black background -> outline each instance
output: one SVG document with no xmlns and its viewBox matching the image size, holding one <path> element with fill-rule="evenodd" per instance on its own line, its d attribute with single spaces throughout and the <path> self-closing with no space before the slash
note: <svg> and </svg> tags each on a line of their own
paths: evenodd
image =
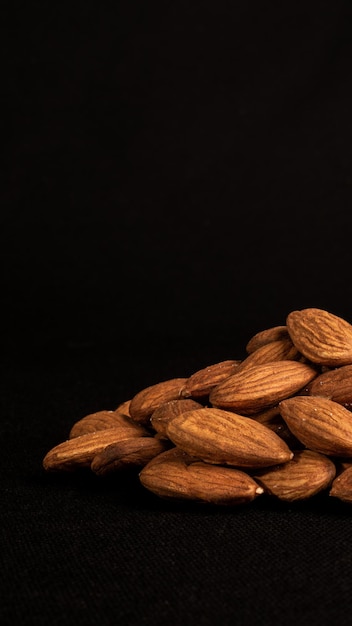
<svg viewBox="0 0 352 626">
<path fill-rule="evenodd" d="M 352 322 L 350 287 L 352 158 L 351 110 L 352 12 L 349 2 L 221 2 L 137 2 L 4 4 L 2 73 L 4 158 L 1 197 L 2 304 L 3 498 L 2 624 L 31 624 L 198 624 L 347 624 L 351 613 L 351 509 L 325 497 L 298 505 L 280 505 L 258 499 L 253 505 L 226 510 L 161 502 L 140 487 L 135 477 L 102 482 L 90 476 L 45 476 L 40 463 L 49 449 L 66 438 L 73 422 L 96 410 L 113 408 L 146 386 L 172 377 L 185 376 L 216 361 L 244 357 L 247 340 L 260 329 L 283 324 L 290 310 L 320 306 Z"/>
</svg>

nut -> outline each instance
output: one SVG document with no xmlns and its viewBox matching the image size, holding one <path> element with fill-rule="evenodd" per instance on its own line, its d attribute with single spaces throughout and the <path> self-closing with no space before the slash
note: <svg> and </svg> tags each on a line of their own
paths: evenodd
<svg viewBox="0 0 352 626">
<path fill-rule="evenodd" d="M 159 434 L 167 437 L 167 424 L 177 416 L 190 410 L 202 408 L 202 404 L 191 399 L 185 399 L 173 400 L 160 405 L 152 414 L 150 420 L 151 425 L 155 430 Z"/>
<path fill-rule="evenodd" d="M 312 396 L 299 396 L 280 401 L 280 412 L 288 427 L 299 440 L 309 449 L 331 456 L 352 456 L 352 421 L 351 412 L 339 404 L 327 398 Z"/>
<path fill-rule="evenodd" d="M 281 400 L 295 394 L 311 381 L 317 374 L 316 370 L 308 364 L 289 360 L 283 360 L 254 366 L 236 373 L 215 388 L 211 393 L 209 399 L 211 404 L 216 407 L 237 412 L 244 415 L 254 414 L 276 404 Z"/>
<path fill-rule="evenodd" d="M 326 456 L 310 450 L 296 450 L 292 459 L 286 463 L 254 474 L 254 478 L 264 489 L 265 493 L 275 496 L 279 499 L 287 501 L 304 500 L 310 498 L 331 485 L 336 473 L 336 468 L 332 460 Z"/>
<path fill-rule="evenodd" d="M 140 432 L 136 429 L 132 432 L 130 428 L 119 427 L 112 428 L 90 433 L 64 441 L 53 448 L 46 454 L 43 460 L 43 466 L 45 470 L 56 471 L 71 471 L 81 467 L 89 467 L 94 457 L 108 445 L 114 443 L 120 442 L 127 438 L 144 436 L 146 432 L 144 428 L 140 426 Z"/>
<path fill-rule="evenodd" d="M 327 311 L 315 308 L 308 308 L 289 313 L 286 322 L 291 339 L 299 351 L 308 359 L 314 363 L 335 367 L 350 364 L 352 364 L 352 326 L 345 320 Z"/>
<path fill-rule="evenodd" d="M 171 441 L 182 450 L 193 456 L 210 463 L 243 467 L 260 467 L 285 462 L 292 458 L 292 453 L 284 441 L 268 428 L 252 419 L 238 415 L 234 413 L 214 408 L 204 408 L 182 414 L 171 421 L 167 427 L 167 434 Z"/>
<path fill-rule="evenodd" d="M 117 471 L 138 467 L 142 467 L 147 464 L 150 460 L 168 449 L 168 444 L 165 440 L 152 437 L 136 437 L 124 440 L 120 442 L 110 444 L 106 447 L 94 457 L 91 464 L 91 468 L 94 473 L 101 476 L 105 476 Z"/>
<path fill-rule="evenodd" d="M 183 397 L 203 398 L 209 395 L 211 391 L 214 387 L 228 378 L 236 371 L 241 362 L 240 360 L 226 360 L 199 370 L 189 377 L 182 392 Z"/>
<path fill-rule="evenodd" d="M 288 330 L 286 325 L 279 325 L 261 331 L 255 334 L 248 342 L 246 346 L 246 350 L 248 354 L 253 352 L 264 345 L 266 345 L 270 342 L 289 338 Z"/>
<path fill-rule="evenodd" d="M 72 427 L 69 434 L 69 439 L 90 433 L 115 427 L 121 426 L 127 429 L 128 427 L 133 432 L 140 432 L 140 426 L 131 420 L 128 416 L 121 413 L 118 410 L 112 411 L 105 410 L 93 413 L 86 416 L 77 421 Z"/>
<path fill-rule="evenodd" d="M 351 409 L 352 405 L 352 364 L 339 367 L 324 372 L 315 378 L 307 387 L 304 392 L 309 395 L 314 395 L 326 397 L 345 406 L 347 408 Z"/>
<path fill-rule="evenodd" d="M 289 337 L 286 338 L 273 341 L 259 347 L 245 358 L 238 367 L 235 373 L 237 374 L 247 368 L 276 361 L 289 360 L 297 360 L 302 356 L 294 345 Z"/>
<path fill-rule="evenodd" d="M 253 478 L 240 470 L 211 465 L 193 458 L 176 448 L 175 448 L 160 455 L 144 467 L 139 475 L 141 484 L 161 498 L 168 498 L 185 499 L 200 502 L 222 505 L 236 505 L 253 501 L 259 495 L 263 493 L 263 488 L 258 485 Z"/>
<path fill-rule="evenodd" d="M 347 503 L 352 503 L 352 466 L 343 471 L 333 480 L 329 494 L 329 495 L 341 500 Z"/>
<path fill-rule="evenodd" d="M 188 378 L 175 378 L 152 385 L 138 392 L 132 399 L 129 406 L 130 415 L 133 420 L 139 423 L 148 424 L 151 416 L 155 409 L 159 407 L 163 403 L 180 398 L 183 389 Z"/>
</svg>

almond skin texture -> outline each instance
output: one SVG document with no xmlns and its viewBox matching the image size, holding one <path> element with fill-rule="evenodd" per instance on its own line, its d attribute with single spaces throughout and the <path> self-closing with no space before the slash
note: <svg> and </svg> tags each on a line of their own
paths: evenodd
<svg viewBox="0 0 352 626">
<path fill-rule="evenodd" d="M 268 428 L 252 419 L 230 412 L 214 408 L 205 408 L 188 412 L 177 417 L 168 424 L 167 433 L 170 440 L 177 446 L 192 456 L 210 463 L 243 467 L 262 467 L 284 462 L 292 459 L 292 453 L 284 441 Z"/>
<path fill-rule="evenodd" d="M 83 435 L 94 432 L 120 426 L 126 429 L 130 428 L 131 432 L 140 432 L 140 426 L 134 422 L 126 415 L 124 415 L 117 410 L 115 411 L 103 411 L 105 410 L 93 413 L 86 416 L 74 423 L 70 431 L 69 436 L 70 439 Z"/>
<path fill-rule="evenodd" d="M 336 473 L 336 469 L 334 463 L 326 456 L 310 450 L 296 450 L 292 460 L 284 464 L 265 470 L 260 471 L 260 473 L 254 475 L 255 480 L 264 488 L 264 492 L 280 499 L 288 502 L 307 499 L 326 489 L 331 485 Z"/>
<path fill-rule="evenodd" d="M 203 405 L 193 399 L 186 399 L 173 400 L 159 406 L 152 414 L 150 421 L 151 425 L 158 434 L 168 437 L 166 431 L 168 422 L 175 418 L 177 416 L 190 410 L 201 409 Z"/>
<path fill-rule="evenodd" d="M 333 314 L 321 309 L 313 308 L 308 308 L 303 310 L 293 311 L 287 316 L 286 322 L 291 339 L 299 351 L 308 359 L 314 363 L 335 367 L 352 364 L 352 326 L 345 320 Z"/>
<path fill-rule="evenodd" d="M 141 427 L 139 433 L 137 429 L 133 431 L 129 428 L 125 429 L 121 426 L 90 433 L 70 439 L 59 444 L 50 450 L 45 456 L 43 460 L 43 466 L 45 470 L 52 471 L 73 471 L 80 467 L 90 467 L 93 458 L 108 445 L 114 443 L 133 437 L 139 437 L 144 435 L 146 431 Z"/>
<path fill-rule="evenodd" d="M 243 360 L 234 373 L 237 373 L 247 368 L 275 361 L 288 360 L 297 360 L 301 358 L 301 354 L 294 345 L 289 337 L 288 338 L 272 341 L 260 347 Z"/>
<path fill-rule="evenodd" d="M 280 412 L 288 427 L 299 440 L 309 449 L 331 456 L 337 456 L 352 457 L 352 413 L 339 404 L 329 399 L 315 396 L 297 396 L 281 401 L 280 406 Z"/>
<path fill-rule="evenodd" d="M 264 345 L 266 345 L 270 342 L 289 338 L 288 330 L 286 325 L 280 325 L 282 326 L 277 326 L 263 330 L 255 334 L 248 342 L 246 346 L 246 352 L 249 354 L 253 352 Z"/>
<path fill-rule="evenodd" d="M 318 374 L 314 368 L 306 364 L 289 360 L 283 360 L 254 366 L 235 374 L 214 389 L 210 394 L 209 401 L 215 407 L 226 409 L 245 415 L 252 415 L 277 404 L 281 400 L 291 396 L 299 391 Z"/>
<path fill-rule="evenodd" d="M 186 471 L 187 465 L 196 459 L 176 447 L 171 449 L 156 456 L 143 468 L 139 474 L 140 481 L 143 486 L 157 495 L 166 499 L 171 498 L 192 500 L 193 496 L 190 485 L 188 476 Z"/>
<path fill-rule="evenodd" d="M 339 499 L 347 503 L 352 504 L 352 466 L 343 471 L 335 478 L 333 482 L 330 490 L 329 495 Z"/>
<path fill-rule="evenodd" d="M 352 365 L 346 365 L 325 372 L 316 377 L 308 386 L 304 391 L 309 395 L 313 395 L 326 397 L 350 409 L 352 408 Z"/>
<path fill-rule="evenodd" d="M 181 394 L 185 397 L 202 398 L 208 396 L 213 388 L 231 376 L 237 369 L 241 362 L 240 360 L 227 360 L 209 366 L 198 371 L 189 377 Z"/>
<path fill-rule="evenodd" d="M 144 389 L 137 393 L 132 399 L 129 406 L 130 415 L 133 420 L 139 423 L 148 424 L 151 416 L 155 409 L 159 407 L 162 404 L 169 401 L 179 399 L 186 382 L 188 378 L 175 378 L 155 384 Z"/>
<path fill-rule="evenodd" d="M 136 437 L 131 439 L 127 439 L 118 443 L 110 444 L 94 457 L 91 466 L 92 471 L 99 476 L 105 476 L 114 472 L 137 467 L 142 467 L 148 463 L 154 457 L 168 449 L 168 443 L 164 440 L 151 437 Z"/>
<path fill-rule="evenodd" d="M 186 499 L 201 503 L 220 505 L 237 505 L 250 502 L 263 492 L 263 488 L 258 485 L 252 478 L 243 471 L 211 465 L 193 458 L 175 448 L 162 454 L 144 467 L 139 475 L 140 481 L 143 486 L 160 497 L 167 498 Z"/>
</svg>

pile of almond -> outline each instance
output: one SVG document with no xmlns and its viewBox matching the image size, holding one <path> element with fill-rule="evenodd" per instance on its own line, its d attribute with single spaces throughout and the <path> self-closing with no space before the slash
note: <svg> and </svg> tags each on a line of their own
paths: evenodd
<svg viewBox="0 0 352 626">
<path fill-rule="evenodd" d="M 68 439 L 51 449 L 42 460 L 46 471 L 73 471 L 85 467 L 101 477 L 129 469 L 135 469 L 143 486 L 158 496 L 222 505 L 235 505 L 250 502 L 262 494 L 288 502 L 305 500 L 321 492 L 352 504 L 352 325 L 340 317 L 321 309 L 307 308 L 289 313 L 285 325 L 272 327 L 255 334 L 246 345 L 246 357 L 241 360 L 226 360 L 197 371 L 189 377 L 163 381 L 142 390 L 114 410 L 104 410 L 85 416 L 72 426 Z"/>
</svg>

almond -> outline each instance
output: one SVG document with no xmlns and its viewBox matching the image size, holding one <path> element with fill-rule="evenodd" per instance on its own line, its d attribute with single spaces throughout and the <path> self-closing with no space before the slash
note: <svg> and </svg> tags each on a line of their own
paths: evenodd
<svg viewBox="0 0 352 626">
<path fill-rule="evenodd" d="M 352 365 L 347 365 L 326 371 L 315 378 L 307 387 L 304 392 L 310 395 L 326 397 L 345 406 L 347 408 L 351 409 L 352 405 Z"/>
<path fill-rule="evenodd" d="M 43 460 L 43 466 L 45 470 L 56 471 L 71 471 L 81 467 L 90 467 L 93 458 L 109 444 L 116 443 L 126 439 L 143 436 L 146 432 L 144 428 L 140 426 L 140 432 L 136 429 L 132 432 L 130 428 L 118 427 L 112 428 L 90 433 L 64 441 L 53 448 L 46 454 Z"/>
<path fill-rule="evenodd" d="M 154 457 L 139 473 L 140 482 L 143 486 L 157 495 L 164 498 L 188 499 L 192 501 L 193 495 L 190 488 L 189 479 L 186 470 L 187 465 L 194 460 L 185 452 L 175 447 Z"/>
<path fill-rule="evenodd" d="M 106 447 L 93 458 L 91 465 L 92 471 L 96 474 L 102 476 L 121 470 L 137 467 L 141 467 L 147 464 L 150 460 L 164 451 L 168 448 L 168 442 L 164 440 L 153 437 L 137 437 L 116 443 L 110 444 Z"/>
<path fill-rule="evenodd" d="M 280 412 L 288 427 L 299 440 L 309 449 L 331 456 L 352 456 L 352 413 L 339 404 L 329 399 L 315 396 L 296 396 L 280 402 Z"/>
<path fill-rule="evenodd" d="M 339 366 L 352 364 L 352 326 L 345 320 L 325 310 L 314 308 L 308 308 L 302 310 L 292 311 L 287 317 L 287 325 L 290 336 L 297 349 L 308 359 L 314 363 L 330 366 Z"/>
<path fill-rule="evenodd" d="M 120 426 L 126 429 L 130 428 L 131 432 L 140 432 L 140 426 L 134 422 L 126 415 L 124 415 L 117 410 L 113 411 L 102 410 L 88 415 L 82 418 L 73 424 L 69 434 L 70 439 L 86 434 L 98 431 Z"/>
<path fill-rule="evenodd" d="M 260 347 L 245 358 L 239 365 L 234 373 L 236 374 L 247 368 L 275 361 L 290 360 L 297 360 L 302 356 L 294 345 L 289 337 L 286 338 L 272 341 Z"/>
<path fill-rule="evenodd" d="M 191 399 L 181 399 L 177 400 L 173 400 L 160 405 L 152 414 L 150 420 L 151 425 L 155 430 L 157 432 L 162 435 L 167 436 L 166 431 L 167 425 L 169 421 L 182 413 L 192 410 L 202 408 L 203 405 Z"/>
<path fill-rule="evenodd" d="M 339 499 L 345 502 L 352 504 L 352 466 L 343 471 L 335 478 L 333 482 L 330 490 L 329 495 Z"/>
<path fill-rule="evenodd" d="M 216 464 L 229 465 L 241 467 L 258 467 L 267 466 L 288 461 L 292 457 L 292 453 L 284 441 L 268 428 L 252 419 L 230 412 L 214 408 L 204 408 L 182 414 L 171 421 L 167 427 L 167 435 L 174 444 L 189 454 L 201 460 Z"/>
<path fill-rule="evenodd" d="M 188 378 L 175 378 L 152 385 L 138 392 L 132 399 L 129 406 L 130 415 L 133 420 L 139 423 L 148 424 L 151 416 L 155 409 L 163 403 L 180 398 L 183 389 Z"/>
<path fill-rule="evenodd" d="M 182 396 L 185 397 L 202 398 L 208 396 L 213 388 L 220 383 L 225 380 L 234 373 L 241 362 L 240 360 L 227 360 L 209 366 L 200 370 L 199 370 L 189 377 L 182 392 Z"/>
<path fill-rule="evenodd" d="M 121 413 L 119 414 L 130 416 L 129 408 L 130 406 L 131 400 L 127 400 L 119 404 L 115 410 L 116 413 Z"/>
<path fill-rule="evenodd" d="M 143 486 L 160 497 L 167 498 L 186 499 L 202 503 L 207 503 L 217 505 L 238 505 L 252 501 L 264 491 L 249 475 L 242 471 L 208 464 L 193 458 L 176 448 L 158 456 L 143 468 L 139 475 L 140 481 Z"/>
<path fill-rule="evenodd" d="M 254 479 L 264 488 L 264 492 L 285 501 L 305 500 L 328 488 L 334 479 L 336 472 L 335 466 L 331 459 L 324 455 L 310 450 L 295 450 L 293 459 L 285 463 L 254 474 Z"/>
<path fill-rule="evenodd" d="M 209 400 L 213 406 L 248 415 L 254 414 L 276 404 L 281 400 L 295 394 L 311 381 L 318 374 L 314 368 L 306 364 L 289 360 L 283 360 L 254 366 L 234 374 L 211 392 Z"/>
<path fill-rule="evenodd" d="M 264 345 L 266 345 L 270 342 L 289 338 L 288 330 L 286 325 L 279 325 L 261 331 L 255 334 L 248 342 L 246 346 L 246 352 L 249 354 L 253 352 Z"/>
</svg>

